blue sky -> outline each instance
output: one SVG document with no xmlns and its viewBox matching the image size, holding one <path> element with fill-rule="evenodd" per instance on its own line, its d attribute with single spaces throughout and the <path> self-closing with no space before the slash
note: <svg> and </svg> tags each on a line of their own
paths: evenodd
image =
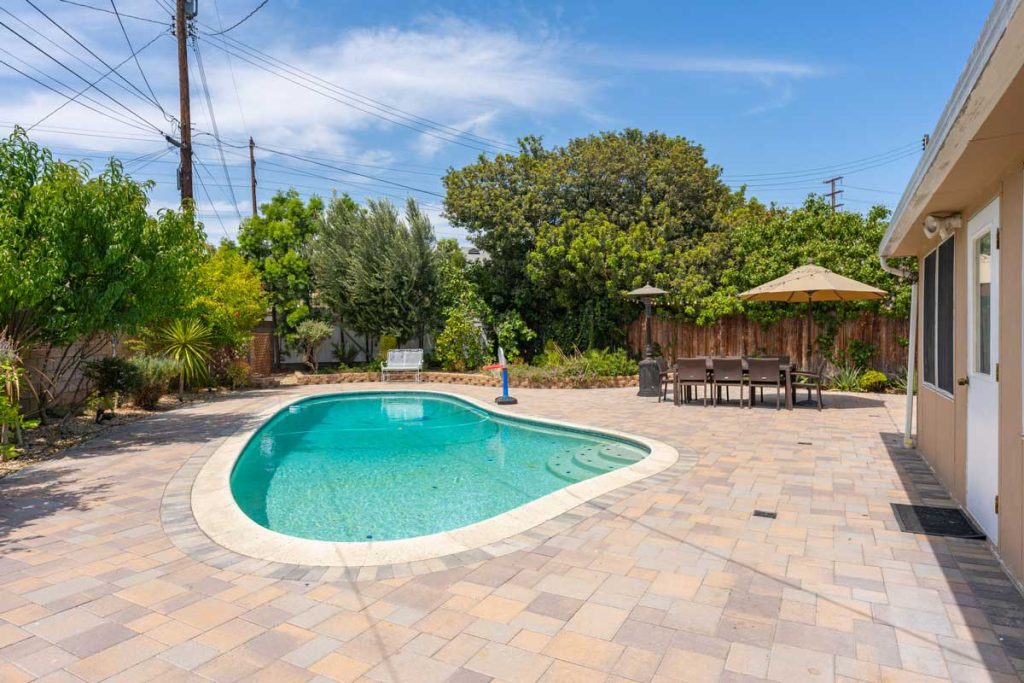
<svg viewBox="0 0 1024 683">
<path fill-rule="evenodd" d="M 632 127 L 682 135 L 701 144 L 730 184 L 749 183 L 750 193 L 766 201 L 797 205 L 829 175 L 845 175 L 845 206 L 864 211 L 874 202 L 894 206 L 917 159 L 921 135 L 932 129 L 978 35 L 991 5 L 978 1 L 824 3 L 820 2 L 470 2 L 273 0 L 228 35 L 236 44 L 210 34 L 236 22 L 259 4 L 259 0 L 200 0 L 199 48 L 226 160 L 228 183 L 214 139 L 197 58 L 193 53 L 192 105 L 199 162 L 197 194 L 209 239 L 236 235 L 239 216 L 249 213 L 248 162 L 242 146 L 251 134 L 258 144 L 259 201 L 266 201 L 275 190 L 294 186 L 304 194 L 346 191 L 358 199 L 384 194 L 400 201 L 410 192 L 424 203 L 441 236 L 462 236 L 440 216 L 441 174 L 524 134 L 539 134 L 551 145 L 596 131 Z M 156 38 L 138 57 L 153 91 L 152 96 L 131 59 L 118 69 L 139 91 L 111 77 L 100 82 L 92 111 L 72 102 L 31 131 L 65 158 L 82 158 L 97 164 L 112 153 L 125 160 L 136 177 L 154 179 L 153 208 L 175 205 L 175 154 L 160 137 L 175 127 L 149 99 L 155 99 L 172 118 L 177 115 L 175 44 L 165 29 L 168 0 L 115 0 L 118 11 L 148 20 L 122 19 L 136 49 Z M 90 81 L 108 70 L 25 0 L 0 2 L 0 20 Z M 114 14 L 58 0 L 31 1 L 112 66 L 131 55 Z M 67 99 L 0 65 L 0 130 L 34 123 Z M 0 25 L 0 59 L 63 92 L 77 93 L 86 83 Z M 256 67 L 252 47 L 301 70 L 299 78 L 313 79 L 319 93 Z M 74 0 L 110 11 L 110 0 Z"/>
</svg>

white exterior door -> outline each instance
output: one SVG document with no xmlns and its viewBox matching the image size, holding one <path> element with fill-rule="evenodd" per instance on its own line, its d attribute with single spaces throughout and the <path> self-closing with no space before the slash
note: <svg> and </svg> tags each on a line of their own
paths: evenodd
<svg viewBox="0 0 1024 683">
<path fill-rule="evenodd" d="M 999 202 L 998 197 L 968 221 L 968 279 L 967 306 L 968 320 L 967 429 L 967 508 L 995 545 L 998 541 L 998 520 L 995 503 L 998 487 L 998 374 L 999 267 L 998 248 Z"/>
</svg>

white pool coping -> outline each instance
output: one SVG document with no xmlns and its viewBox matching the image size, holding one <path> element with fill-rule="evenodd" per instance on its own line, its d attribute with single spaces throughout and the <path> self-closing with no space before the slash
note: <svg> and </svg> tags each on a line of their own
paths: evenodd
<svg viewBox="0 0 1024 683">
<path fill-rule="evenodd" d="M 281 563 L 333 567 L 366 567 L 429 560 L 476 549 L 513 537 L 611 491 L 662 472 L 677 462 L 679 454 L 675 448 L 661 441 L 616 431 L 524 415 L 459 394 L 414 388 L 389 388 L 348 391 L 315 392 L 272 402 L 257 414 L 259 425 L 253 428 L 242 428 L 227 438 L 211 455 L 195 479 L 191 493 L 192 511 L 197 524 L 210 539 L 231 551 L 254 558 Z M 409 392 L 432 394 L 466 402 L 492 414 L 547 426 L 566 428 L 633 441 L 649 449 L 649 454 L 634 464 L 572 484 L 493 517 L 465 526 L 424 536 L 396 540 L 335 542 L 294 537 L 265 528 L 248 517 L 237 504 L 230 489 L 230 476 L 236 461 L 253 434 L 275 414 L 293 404 L 310 398 L 333 394 L 348 395 Z"/>
</svg>

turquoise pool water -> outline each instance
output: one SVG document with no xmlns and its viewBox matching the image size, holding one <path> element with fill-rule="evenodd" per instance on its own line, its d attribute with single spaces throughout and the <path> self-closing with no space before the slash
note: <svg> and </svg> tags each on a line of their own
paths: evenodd
<svg viewBox="0 0 1024 683">
<path fill-rule="evenodd" d="M 279 412 L 257 431 L 242 451 L 231 474 L 231 491 L 240 508 L 259 525 L 291 536 L 330 541 L 394 540 L 430 534 L 482 521 L 574 483 L 633 463 L 649 454 L 646 446 L 597 434 L 498 416 L 461 400 L 440 395 L 412 392 L 334 394 L 300 401 Z"/>
</svg>

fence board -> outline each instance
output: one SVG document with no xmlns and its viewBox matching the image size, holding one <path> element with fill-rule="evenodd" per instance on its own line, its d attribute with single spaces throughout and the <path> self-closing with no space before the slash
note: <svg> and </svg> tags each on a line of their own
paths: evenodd
<svg viewBox="0 0 1024 683">
<path fill-rule="evenodd" d="M 724 356 L 745 355 L 788 355 L 801 367 L 811 367 L 807 356 L 806 318 L 790 318 L 768 325 L 761 325 L 742 316 L 729 316 L 708 327 L 656 316 L 652 321 L 652 339 L 661 349 L 665 358 L 675 358 L 714 355 Z M 843 353 L 853 339 L 873 345 L 876 351 L 869 362 L 870 367 L 890 374 L 906 368 L 909 325 L 907 319 L 895 319 L 867 312 L 859 317 L 839 325 L 835 341 L 837 355 Z M 628 342 L 631 349 L 639 355 L 643 350 L 643 316 L 628 325 Z M 812 340 L 818 335 L 817 327 L 811 329 Z"/>
</svg>

